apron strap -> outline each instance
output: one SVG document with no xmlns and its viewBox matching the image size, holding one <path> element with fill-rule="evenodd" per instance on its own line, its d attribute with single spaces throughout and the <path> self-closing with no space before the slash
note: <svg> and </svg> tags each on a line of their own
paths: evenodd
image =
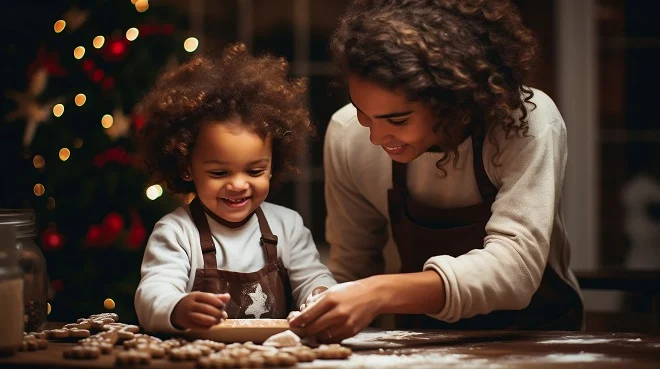
<svg viewBox="0 0 660 369">
<path fill-rule="evenodd" d="M 200 242 L 202 250 L 204 262 L 204 269 L 217 269 L 216 252 L 214 243 L 211 236 L 211 232 L 201 202 L 198 197 L 195 197 L 190 204 L 191 215 L 200 235 Z"/>
<path fill-rule="evenodd" d="M 277 261 L 277 249 L 278 239 L 277 235 L 272 234 L 271 230 L 264 214 L 260 206 L 255 211 L 257 216 L 260 229 L 262 235 L 260 241 L 261 245 L 264 247 L 266 254 L 267 262 L 270 263 Z"/>
<path fill-rule="evenodd" d="M 396 161 L 392 160 L 392 181 L 394 189 L 400 189 L 405 191 L 407 187 L 406 183 L 407 179 L 407 165 Z"/>
</svg>

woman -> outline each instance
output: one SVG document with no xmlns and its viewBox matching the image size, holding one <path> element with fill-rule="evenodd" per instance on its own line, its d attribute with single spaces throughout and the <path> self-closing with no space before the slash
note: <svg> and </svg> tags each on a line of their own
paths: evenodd
<svg viewBox="0 0 660 369">
<path fill-rule="evenodd" d="M 567 155 L 566 124 L 549 96 L 524 84 L 538 47 L 529 30 L 523 26 L 518 11 L 508 0 L 359 0 L 350 4 L 330 42 L 333 56 L 347 78 L 351 103 L 335 113 L 327 130 L 324 153 L 328 215 L 326 236 L 331 246 L 330 267 L 340 284 L 330 289 L 290 324 L 306 326 L 309 333 L 324 341 L 337 341 L 356 334 L 380 314 L 397 313 L 397 328 L 508 329 L 581 329 L 583 309 L 578 283 L 569 269 L 570 249 L 561 213 L 561 192 Z M 389 240 L 395 243 L 401 262 L 400 274 L 383 274 L 383 249 Z"/>
</svg>

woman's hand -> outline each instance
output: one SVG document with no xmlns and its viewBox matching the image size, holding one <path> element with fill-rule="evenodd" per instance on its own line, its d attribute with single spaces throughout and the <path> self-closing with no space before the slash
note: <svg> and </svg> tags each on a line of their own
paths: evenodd
<svg viewBox="0 0 660 369">
<path fill-rule="evenodd" d="M 173 326 L 179 329 L 196 329 L 201 330 L 208 329 L 226 319 L 227 319 L 227 314 L 224 309 L 230 297 L 229 294 L 215 294 L 196 291 L 189 293 L 179 301 L 172 312 L 170 320 Z"/>
<path fill-rule="evenodd" d="M 337 342 L 353 336 L 369 325 L 374 318 L 380 313 L 380 306 L 373 282 L 370 278 L 336 285 L 324 292 L 312 297 L 304 311 L 290 321 L 291 327 L 305 327 L 308 335 L 315 336 L 322 342 Z"/>
</svg>

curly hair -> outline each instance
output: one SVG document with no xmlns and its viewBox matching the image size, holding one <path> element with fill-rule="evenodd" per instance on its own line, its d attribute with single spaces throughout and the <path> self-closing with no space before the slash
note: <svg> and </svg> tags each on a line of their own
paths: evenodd
<svg viewBox="0 0 660 369">
<path fill-rule="evenodd" d="M 358 0 L 352 2 L 342 16 L 330 42 L 331 53 L 338 67 L 346 74 L 352 74 L 379 84 L 386 88 L 403 92 L 410 101 L 426 102 L 439 121 L 434 128 L 436 133 L 448 132 L 456 124 L 466 125 L 475 134 L 485 135 L 498 125 L 502 126 L 507 135 L 528 135 L 528 111 L 523 101 L 530 102 L 534 92 L 524 82 L 536 58 L 538 46 L 530 30 L 524 26 L 516 8 L 509 0 Z M 458 142 L 452 142 L 447 134 L 439 134 L 443 141 L 440 145 L 446 155 L 435 165 L 440 169 L 449 158 L 448 152 L 454 152 L 456 164 Z M 494 164 L 499 150 L 499 145 L 492 159 Z M 497 141 L 491 133 L 490 140 L 497 146 Z"/>
<path fill-rule="evenodd" d="M 304 94 L 307 87 L 305 79 L 287 79 L 288 63 L 282 58 L 277 58 L 271 55 L 251 56 L 243 43 L 228 45 L 219 57 L 213 58 L 198 56 L 173 70 L 160 76 L 153 88 L 142 101 L 142 110 L 146 120 L 139 137 L 140 154 L 153 181 L 164 184 L 173 193 L 189 193 L 195 191 L 193 183 L 182 180 L 181 176 L 188 163 L 188 156 L 192 151 L 200 125 L 206 122 L 223 122 L 238 117 L 244 125 L 264 139 L 272 139 L 273 155 L 272 174 L 274 183 L 281 179 L 283 174 L 290 171 L 298 172 L 294 164 L 309 137 L 314 135 Z"/>
</svg>

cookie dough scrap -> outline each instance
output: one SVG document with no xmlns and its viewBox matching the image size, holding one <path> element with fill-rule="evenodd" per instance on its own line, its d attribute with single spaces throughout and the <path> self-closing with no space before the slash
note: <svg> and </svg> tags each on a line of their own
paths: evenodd
<svg viewBox="0 0 660 369">
<path fill-rule="evenodd" d="M 287 347 L 294 347 L 300 345 L 301 338 L 290 330 L 278 333 L 268 338 L 263 342 L 263 346 L 269 346 L 278 348 Z"/>
</svg>

